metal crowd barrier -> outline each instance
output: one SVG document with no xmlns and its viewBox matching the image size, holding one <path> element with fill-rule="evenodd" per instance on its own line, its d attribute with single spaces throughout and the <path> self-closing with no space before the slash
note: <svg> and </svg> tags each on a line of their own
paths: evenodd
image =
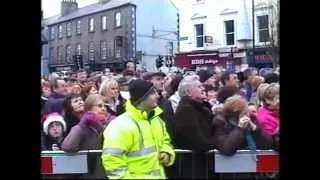
<svg viewBox="0 0 320 180">
<path fill-rule="evenodd" d="M 216 173 L 279 173 L 279 153 L 272 150 L 257 150 L 253 151 L 247 150 L 238 150 L 237 153 L 232 156 L 225 156 L 221 154 L 218 150 L 211 150 L 207 152 L 206 164 L 207 170 L 206 168 L 207 178 L 208 178 L 209 171 Z M 67 153 L 63 151 L 41 151 L 41 174 L 45 176 L 55 175 L 60 174 L 60 175 L 75 174 L 84 174 L 88 173 L 88 163 L 87 155 L 93 155 L 100 156 L 103 150 L 87 150 L 85 151 L 80 151 L 76 153 Z M 176 149 L 175 151 L 178 156 L 187 154 L 192 155 L 192 171 L 195 171 L 194 163 L 194 156 L 191 150 Z M 179 172 L 182 167 L 181 158 L 175 159 L 179 167 Z M 210 162 L 211 158 L 208 156 L 214 156 L 214 162 Z M 192 176 L 196 173 L 192 172 Z"/>
</svg>

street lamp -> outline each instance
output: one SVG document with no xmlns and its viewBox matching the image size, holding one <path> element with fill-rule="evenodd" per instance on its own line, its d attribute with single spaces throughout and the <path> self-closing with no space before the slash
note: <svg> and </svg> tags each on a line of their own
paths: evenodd
<svg viewBox="0 0 320 180">
<path fill-rule="evenodd" d="M 252 47 L 252 55 L 253 65 L 255 68 L 255 22 L 254 7 L 254 0 L 252 0 L 252 44 L 253 42 Z"/>
</svg>

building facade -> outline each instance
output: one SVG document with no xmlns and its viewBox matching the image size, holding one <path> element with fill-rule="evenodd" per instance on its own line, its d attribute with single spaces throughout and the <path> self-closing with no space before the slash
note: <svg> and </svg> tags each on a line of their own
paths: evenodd
<svg viewBox="0 0 320 180">
<path fill-rule="evenodd" d="M 149 71 L 156 70 L 156 60 L 160 55 L 164 60 L 169 57 L 173 56 L 177 51 L 178 34 L 177 33 L 177 9 L 173 3 L 169 0 L 133 0 L 132 2 L 137 5 L 136 18 L 137 18 L 136 22 L 137 42 L 136 40 L 138 60 L 140 61 L 142 67 Z"/>
<path fill-rule="evenodd" d="M 46 19 L 44 23 L 48 26 L 49 36 L 49 63 L 50 71 L 72 70 L 75 66 L 75 57 L 81 57 L 83 64 L 83 68 L 89 68 L 95 70 L 100 70 L 108 67 L 115 70 L 122 69 L 127 61 L 134 61 L 136 50 L 136 45 L 132 43 L 136 41 L 136 6 L 128 0 L 101 0 L 97 3 L 80 8 L 75 0 L 63 0 L 61 3 L 61 15 Z"/>
<path fill-rule="evenodd" d="M 179 9 L 180 19 L 179 29 L 180 33 L 180 49 L 181 53 L 177 54 L 176 63 L 179 66 L 204 65 L 230 67 L 234 69 L 239 69 L 241 64 L 247 64 L 258 67 L 263 66 L 272 66 L 271 56 L 268 50 L 277 43 L 277 29 L 279 9 L 277 0 L 187 0 L 173 0 Z M 253 40 L 254 38 L 254 56 L 252 56 Z M 191 52 L 197 52 L 193 56 Z M 254 7 L 254 17 L 252 11 Z M 193 57 L 186 57 L 188 55 Z M 255 57 L 254 59 L 249 56 Z M 253 26 L 255 27 L 253 32 Z"/>
<path fill-rule="evenodd" d="M 48 38 L 49 36 L 48 29 L 46 25 L 42 23 L 41 26 L 41 75 L 48 75 L 49 73 L 49 51 Z M 42 15 L 42 11 L 41 14 Z M 42 18 L 42 16 L 40 17 Z"/>
</svg>

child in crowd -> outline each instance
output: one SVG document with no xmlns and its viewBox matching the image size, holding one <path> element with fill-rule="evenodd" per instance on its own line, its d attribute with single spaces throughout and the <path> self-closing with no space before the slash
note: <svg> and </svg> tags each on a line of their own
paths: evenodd
<svg viewBox="0 0 320 180">
<path fill-rule="evenodd" d="M 53 151 L 60 150 L 62 142 L 65 136 L 66 128 L 66 124 L 62 116 L 57 113 L 51 113 L 53 114 L 49 114 L 43 123 L 43 135 L 42 150 L 51 150 Z"/>
</svg>

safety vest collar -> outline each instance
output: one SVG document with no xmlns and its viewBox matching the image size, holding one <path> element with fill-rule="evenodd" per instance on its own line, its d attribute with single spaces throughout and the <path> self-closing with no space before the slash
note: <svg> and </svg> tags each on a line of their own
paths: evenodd
<svg viewBox="0 0 320 180">
<path fill-rule="evenodd" d="M 133 119 L 138 120 L 149 120 L 154 118 L 158 116 L 162 113 L 163 113 L 163 110 L 157 106 L 157 107 L 152 110 L 153 112 L 154 110 L 154 112 L 152 116 L 148 118 L 148 115 L 146 111 L 144 111 L 140 110 L 133 106 L 130 100 L 127 100 L 126 105 L 126 110 L 127 112 Z"/>
</svg>

